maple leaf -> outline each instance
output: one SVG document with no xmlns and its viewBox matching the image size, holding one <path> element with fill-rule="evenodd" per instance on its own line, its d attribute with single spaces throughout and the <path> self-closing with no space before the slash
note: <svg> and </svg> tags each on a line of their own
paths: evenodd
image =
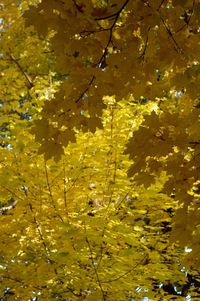
<svg viewBox="0 0 200 301">
<path fill-rule="evenodd" d="M 60 300 L 140 300 L 145 297 L 152 300 L 170 300 L 175 297 L 198 296 L 200 259 L 199 252 L 199 188 L 200 148 L 199 125 L 199 4 L 195 1 L 114 1 L 95 0 L 89 1 L 46 0 L 12 1 L 6 0 L 1 4 L 0 15 L 1 21 L 0 72 L 0 145 L 1 149 L 0 158 L 1 277 L 3 288 L 1 299 Z"/>
</svg>

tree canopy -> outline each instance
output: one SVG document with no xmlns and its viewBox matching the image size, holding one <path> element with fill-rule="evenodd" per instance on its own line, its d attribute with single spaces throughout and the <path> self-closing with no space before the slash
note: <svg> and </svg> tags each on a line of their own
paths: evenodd
<svg viewBox="0 0 200 301">
<path fill-rule="evenodd" d="M 1 288 L 0 295 L 1 301 L 23 300 L 32 301 L 58 300 L 62 301 L 87 300 L 111 301 L 164 300 L 199 300 L 200 292 L 200 224 L 199 220 L 200 214 L 200 57 L 200 0 L 135 0 L 27 0 L 3 0 L 0 4 L 0 167 L 0 188 L 1 250 L 0 254 Z"/>
</svg>

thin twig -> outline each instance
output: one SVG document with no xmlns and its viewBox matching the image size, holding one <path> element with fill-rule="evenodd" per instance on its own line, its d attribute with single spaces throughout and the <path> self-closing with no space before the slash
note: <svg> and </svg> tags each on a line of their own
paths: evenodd
<svg viewBox="0 0 200 301">
<path fill-rule="evenodd" d="M 104 20 L 109 19 L 116 17 L 118 18 L 120 14 L 127 4 L 128 4 L 129 0 L 126 0 L 119 10 L 116 12 L 110 15 L 103 17 L 95 18 L 96 21 L 100 20 Z"/>
<path fill-rule="evenodd" d="M 166 29 L 166 31 L 173 42 L 175 46 L 174 49 L 175 47 L 176 52 L 180 53 L 184 52 L 182 50 L 176 41 L 171 30 L 164 20 L 162 16 L 161 15 L 160 13 L 160 17 L 165 29 Z"/>
<path fill-rule="evenodd" d="M 46 244 L 41 228 L 40 224 L 37 219 L 34 212 L 32 204 L 29 200 L 28 203 L 28 204 L 31 214 L 33 218 L 34 223 L 36 226 L 37 231 L 39 235 L 41 241 L 44 248 L 46 257 L 49 263 L 50 262 L 52 261 L 49 258 L 49 256 L 50 252 Z M 28 196 L 28 192 L 24 185 L 22 188 L 22 189 L 24 193 L 26 198 L 28 199 L 29 198 Z"/>
<path fill-rule="evenodd" d="M 41 228 L 40 224 L 37 219 L 34 213 L 33 208 L 31 202 L 29 202 L 29 208 L 31 212 L 33 219 L 35 225 L 41 241 L 44 248 L 46 257 L 48 262 L 51 263 L 53 263 L 49 256 L 50 255 L 50 251 L 45 241 Z"/>
<path fill-rule="evenodd" d="M 101 20 L 115 17 L 113 23 L 109 29 L 109 37 L 106 45 L 104 49 L 103 53 L 101 57 L 96 65 L 97 67 L 101 68 L 101 65 L 106 65 L 105 62 L 106 57 L 108 53 L 108 48 L 111 42 L 112 42 L 112 38 L 113 30 L 121 13 L 126 6 L 128 4 L 129 0 L 126 0 L 119 10 L 116 13 L 109 16 L 102 18 L 98 18 L 94 20 Z M 103 63 L 104 61 L 104 64 Z"/>
<path fill-rule="evenodd" d="M 52 192 L 51 187 L 49 180 L 49 178 L 47 168 L 46 162 L 44 162 L 45 172 L 47 185 L 51 201 L 53 207 L 57 215 L 62 222 L 64 222 L 64 221 L 61 215 L 58 213 L 55 203 Z"/>
<path fill-rule="evenodd" d="M 149 38 L 149 34 L 151 27 L 149 27 L 147 32 L 147 36 L 144 47 L 142 54 L 141 53 L 140 58 L 143 62 L 144 61 L 145 55 L 147 50 Z"/>
<path fill-rule="evenodd" d="M 14 192 L 8 188 L 1 184 L 0 183 L 0 187 L 1 187 L 6 190 L 18 199 L 21 199 L 23 202 L 23 198 L 22 197 L 18 195 Z"/>
<path fill-rule="evenodd" d="M 67 196 L 66 182 L 66 177 L 65 166 L 63 162 L 63 178 L 64 192 L 63 190 L 64 198 L 64 203 L 65 209 L 67 206 L 67 198 L 66 194 Z"/>
<path fill-rule="evenodd" d="M 2 278 L 10 280 L 20 284 L 21 288 L 23 285 L 24 287 L 31 286 L 31 287 L 36 289 L 41 290 L 45 288 L 47 287 L 45 286 L 40 286 L 32 285 L 32 282 L 30 286 L 29 284 L 24 282 L 25 281 L 20 280 L 20 279 L 9 276 L 4 276 L 3 274 Z"/>
<path fill-rule="evenodd" d="M 81 99 L 82 101 L 82 99 L 90 88 L 92 84 L 95 79 L 95 76 L 93 75 L 89 83 L 88 84 L 87 88 L 83 91 L 75 102 L 76 103 L 78 103 Z"/>
<path fill-rule="evenodd" d="M 72 0 L 77 10 L 81 13 L 85 12 L 83 10 L 83 6 L 78 4 L 77 3 L 75 0 Z"/>
<path fill-rule="evenodd" d="M 26 79 L 29 85 L 28 87 L 30 90 L 33 86 L 34 88 L 34 85 L 29 75 L 27 74 L 19 63 L 18 61 L 13 55 L 9 54 L 9 56 L 12 62 L 14 62 L 20 71 Z"/>
<path fill-rule="evenodd" d="M 136 267 L 140 265 L 145 263 L 148 258 L 148 254 L 144 256 L 145 257 L 141 259 L 143 260 L 141 260 L 130 269 L 128 271 L 117 277 L 109 280 L 103 281 L 101 282 L 104 283 L 108 283 L 120 280 L 120 279 L 125 277 L 125 276 L 129 274 L 134 270 L 135 270 Z"/>
<path fill-rule="evenodd" d="M 192 9 L 188 18 L 186 19 L 184 18 L 185 25 L 184 23 L 183 26 L 182 26 L 174 33 L 177 33 L 184 29 L 186 26 L 188 27 L 191 20 L 192 14 L 193 16 L 194 10 L 195 0 L 193 0 L 193 4 Z M 187 14 L 186 15 L 187 17 Z"/>
<path fill-rule="evenodd" d="M 92 253 L 92 249 L 89 241 L 87 237 L 86 238 L 86 242 L 88 246 L 91 256 L 92 266 L 94 270 L 96 276 L 97 282 L 101 291 L 102 295 L 104 301 L 106 301 L 106 298 L 105 293 L 102 286 L 101 281 L 99 277 L 97 269 L 95 265 L 95 263 L 92 256 L 93 256 Z"/>
<path fill-rule="evenodd" d="M 162 0 L 159 6 L 158 5 L 157 11 L 159 11 L 161 7 L 165 1 L 166 0 Z"/>
<path fill-rule="evenodd" d="M 85 30 L 81 32 L 80 31 L 80 36 L 83 38 L 85 38 L 93 34 L 94 34 L 105 31 L 109 31 L 111 29 L 109 28 L 99 28 L 101 29 L 93 30 Z"/>
</svg>

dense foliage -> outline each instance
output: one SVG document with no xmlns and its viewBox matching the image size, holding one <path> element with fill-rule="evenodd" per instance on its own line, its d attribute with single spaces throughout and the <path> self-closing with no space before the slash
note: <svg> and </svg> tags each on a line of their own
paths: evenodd
<svg viewBox="0 0 200 301">
<path fill-rule="evenodd" d="M 117 0 L 41 0 L 17 1 L 3 0 L 0 6 L 0 87 L 0 187 L 1 249 L 0 256 L 1 284 L 0 301 L 23 300 L 58 300 L 62 301 L 85 300 L 119 301 L 134 300 L 199 300 L 200 292 L 199 270 L 200 266 L 199 244 L 200 158 L 200 101 L 200 67 L 199 63 L 200 43 L 200 2 L 196 0 L 151 0 L 147 1 Z"/>
</svg>

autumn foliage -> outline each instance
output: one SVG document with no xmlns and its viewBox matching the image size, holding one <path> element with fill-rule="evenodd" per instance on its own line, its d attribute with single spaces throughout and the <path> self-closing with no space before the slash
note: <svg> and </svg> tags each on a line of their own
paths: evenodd
<svg viewBox="0 0 200 301">
<path fill-rule="evenodd" d="M 40 0 L 17 1 L 3 0 L 0 6 L 0 149 L 0 198 L 1 238 L 0 257 L 1 301 L 23 300 L 27 301 L 66 300 L 106 301 L 151 300 L 199 300 L 200 294 L 199 210 L 200 194 L 200 43 L 200 2 L 196 0 L 151 0 L 147 1 L 118 0 Z"/>
</svg>

